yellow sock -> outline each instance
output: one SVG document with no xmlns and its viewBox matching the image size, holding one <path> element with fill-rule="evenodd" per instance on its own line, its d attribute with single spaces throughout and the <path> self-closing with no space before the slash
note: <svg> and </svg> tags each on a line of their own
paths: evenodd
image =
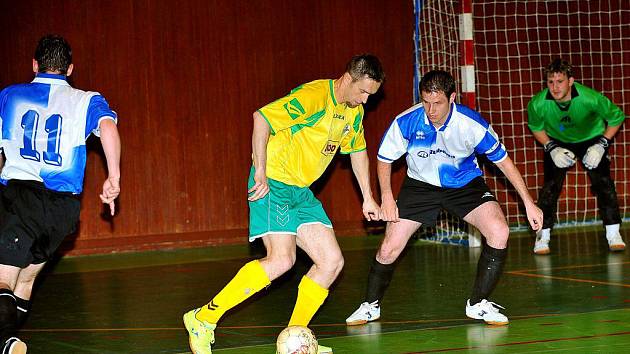
<svg viewBox="0 0 630 354">
<path fill-rule="evenodd" d="M 205 321 L 212 324 L 216 324 L 226 311 L 234 307 L 254 294 L 269 285 L 270 281 L 264 269 L 258 260 L 254 260 L 244 265 L 230 282 L 205 306 L 197 313 L 197 319 Z"/>
<path fill-rule="evenodd" d="M 329 291 L 318 284 L 306 276 L 304 276 L 301 281 L 298 287 L 298 294 L 295 306 L 291 318 L 289 322 L 289 326 L 299 325 L 300 326 L 307 326 L 328 295 Z"/>
</svg>

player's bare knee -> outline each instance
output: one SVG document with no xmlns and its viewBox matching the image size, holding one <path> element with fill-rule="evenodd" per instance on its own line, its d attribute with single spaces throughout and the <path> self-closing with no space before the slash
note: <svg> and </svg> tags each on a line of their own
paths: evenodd
<svg viewBox="0 0 630 354">
<path fill-rule="evenodd" d="M 343 268 L 344 264 L 344 259 L 340 252 L 339 254 L 329 256 L 319 261 L 315 264 L 318 269 L 333 278 L 336 278 Z"/>
<path fill-rule="evenodd" d="M 500 224 L 495 224 L 487 235 L 483 235 L 486 237 L 486 242 L 492 247 L 501 249 L 506 247 L 508 242 L 509 234 L 509 229 L 508 224 L 502 223 Z"/>
<path fill-rule="evenodd" d="M 390 264 L 394 263 L 402 251 L 405 245 L 400 245 L 392 243 L 383 243 L 379 249 L 376 257 L 380 264 Z"/>
<path fill-rule="evenodd" d="M 388 251 L 382 251 L 378 253 L 376 258 L 379 263 L 384 264 L 390 264 L 394 262 L 395 261 L 397 257 L 397 253 L 396 253 L 391 250 L 386 250 Z"/>
<path fill-rule="evenodd" d="M 277 255 L 269 258 L 269 262 L 272 264 L 274 269 L 281 274 L 283 274 L 289 270 L 293 267 L 296 261 L 296 255 L 286 254 L 284 255 Z"/>
<path fill-rule="evenodd" d="M 24 277 L 20 276 L 17 281 L 16 288 L 19 287 L 32 289 L 33 286 L 36 278 L 36 275 L 30 275 Z"/>
<path fill-rule="evenodd" d="M 290 255 L 283 258 L 280 264 L 281 264 L 282 268 L 285 272 L 291 269 L 295 265 L 296 259 L 295 255 Z"/>
<path fill-rule="evenodd" d="M 339 253 L 339 254 L 332 258 L 330 263 L 332 272 L 335 276 L 335 277 L 340 273 L 343 268 L 345 262 L 343 257 L 341 253 Z"/>
<path fill-rule="evenodd" d="M 336 261 L 335 277 L 340 273 L 344 266 L 345 262 L 345 261 L 342 255 L 340 255 Z"/>
<path fill-rule="evenodd" d="M 39 269 L 35 270 L 31 269 L 33 267 L 28 267 L 26 268 L 21 270 L 17 278 L 18 282 L 33 282 L 36 278 L 39 272 Z"/>
</svg>

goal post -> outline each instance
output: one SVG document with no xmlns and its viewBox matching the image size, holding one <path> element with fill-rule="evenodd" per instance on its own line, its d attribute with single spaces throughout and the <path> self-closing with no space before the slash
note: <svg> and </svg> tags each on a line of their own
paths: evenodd
<svg viewBox="0 0 630 354">
<path fill-rule="evenodd" d="M 414 103 L 418 103 L 420 99 L 419 84 L 423 73 L 435 69 L 440 69 L 451 73 L 460 85 L 457 91 L 458 95 L 458 102 L 475 109 L 475 88 L 473 38 L 472 0 L 450 1 L 415 0 L 414 5 L 416 22 L 415 37 L 415 56 L 416 60 L 414 80 Z M 419 231 L 420 237 L 436 242 L 460 245 L 471 247 L 479 247 L 481 243 L 480 233 L 474 228 L 462 220 L 442 210 L 435 228 L 426 228 Z"/>
</svg>

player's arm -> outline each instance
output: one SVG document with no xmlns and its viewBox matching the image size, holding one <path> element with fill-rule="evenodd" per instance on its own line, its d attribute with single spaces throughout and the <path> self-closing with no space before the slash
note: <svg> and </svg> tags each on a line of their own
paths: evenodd
<svg viewBox="0 0 630 354">
<path fill-rule="evenodd" d="M 270 126 L 262 115 L 257 110 L 253 115 L 254 124 L 252 138 L 253 163 L 255 171 L 254 178 L 255 184 L 248 190 L 248 194 L 252 193 L 248 198 L 249 201 L 254 201 L 264 197 L 269 192 L 269 188 L 266 173 L 267 151 L 267 144 L 271 133 Z"/>
<path fill-rule="evenodd" d="M 599 137 L 594 144 L 589 147 L 583 157 L 582 161 L 585 167 L 590 170 L 597 168 L 606 152 L 609 148 L 612 143 L 613 138 L 620 129 L 621 125 L 613 126 L 608 125 L 605 130 L 602 136 Z"/>
<path fill-rule="evenodd" d="M 535 102 L 541 99 L 537 96 L 530 101 L 527 108 L 528 118 L 528 126 L 532 132 L 535 139 L 543 146 L 550 142 L 551 139 L 548 135 L 545 130 L 545 120 L 543 116 L 537 111 Z"/>
<path fill-rule="evenodd" d="M 547 134 L 544 130 L 539 131 L 533 131 L 534 138 L 540 143 L 542 144 L 545 152 L 550 154 L 552 160 L 555 165 L 559 168 L 566 168 L 570 167 L 574 165 L 576 161 L 575 155 L 573 152 L 566 148 L 559 146 L 557 142 L 552 139 Z"/>
<path fill-rule="evenodd" d="M 508 155 L 503 160 L 495 163 L 514 187 L 524 204 L 526 209 L 528 220 L 533 230 L 538 230 L 542 227 L 543 217 L 542 211 L 537 207 L 532 198 L 520 173 Z"/>
<path fill-rule="evenodd" d="M 118 130 L 115 121 L 110 119 L 101 119 L 99 124 L 100 134 L 100 138 L 104 153 L 106 158 L 108 171 L 108 177 L 103 184 L 102 194 L 100 196 L 102 202 L 109 205 L 110 209 L 111 215 L 115 215 L 115 207 L 114 200 L 120 195 L 120 168 L 121 142 Z"/>
<path fill-rule="evenodd" d="M 621 127 L 621 125 L 613 126 L 609 126 L 611 125 L 607 126 L 604 133 L 603 134 L 604 137 L 610 141 L 611 141 L 620 129 Z"/>
<path fill-rule="evenodd" d="M 586 151 L 582 159 L 585 168 L 591 170 L 597 168 L 612 143 L 612 140 L 619 130 L 625 118 L 624 113 L 605 96 L 594 90 L 595 104 L 594 110 L 606 123 L 606 128 L 604 132 Z"/>
<path fill-rule="evenodd" d="M 597 92 L 596 101 L 596 106 L 594 109 L 606 123 L 607 127 L 603 135 L 607 139 L 611 141 L 619 130 L 625 119 L 625 115 L 621 109 L 616 105 L 606 96 L 596 91 Z"/>
<path fill-rule="evenodd" d="M 399 217 L 397 205 L 393 195 L 391 184 L 392 164 L 391 162 L 386 162 L 379 160 L 377 162 L 377 173 L 381 195 L 381 207 L 382 219 L 385 221 L 390 221 L 395 222 L 399 221 Z"/>
<path fill-rule="evenodd" d="M 349 132 L 345 135 L 340 143 L 341 154 L 349 154 L 354 175 L 360 187 L 363 199 L 362 211 L 366 220 L 380 220 L 381 216 L 380 208 L 374 199 L 371 189 L 370 182 L 369 160 L 362 122 L 363 118 L 363 109 L 360 107 L 354 118 L 353 124 L 349 128 Z"/>
<path fill-rule="evenodd" d="M 560 146 L 548 135 L 544 129 L 545 125 L 545 120 L 536 110 L 534 102 L 537 98 L 536 98 L 530 102 L 528 106 L 528 125 L 535 139 L 543 146 L 546 153 L 549 153 L 554 164 L 559 168 L 567 168 L 572 166 L 576 163 L 575 155 L 572 151 Z"/>
<path fill-rule="evenodd" d="M 489 124 L 480 143 L 476 146 L 475 151 L 486 155 L 490 161 L 494 162 L 514 187 L 526 207 L 526 213 L 532 229 L 538 230 L 542 227 L 543 217 L 542 211 L 535 204 L 526 186 L 521 174 L 516 167 L 508 155 L 503 144 L 499 141 L 498 136 Z"/>
<path fill-rule="evenodd" d="M 547 134 L 545 130 L 542 130 L 538 131 L 532 131 L 532 133 L 536 141 L 537 141 L 543 146 L 545 146 L 551 139 Z"/>
<path fill-rule="evenodd" d="M 382 220 L 387 221 L 397 222 L 399 218 L 398 210 L 396 202 L 394 198 L 391 186 L 391 179 L 392 163 L 407 152 L 408 138 L 402 131 L 398 122 L 399 118 L 396 118 L 392 123 L 383 137 L 378 153 L 377 172 L 381 194 L 381 206 Z M 407 126 L 411 126 L 409 123 Z"/>
<path fill-rule="evenodd" d="M 360 187 L 363 198 L 363 202 L 362 209 L 364 216 L 368 221 L 373 220 L 378 220 L 381 218 L 380 213 L 380 209 L 373 197 L 370 184 L 369 165 L 369 158 L 366 150 L 361 150 L 363 151 L 355 152 L 350 154 L 351 163 L 354 175 Z"/>
</svg>

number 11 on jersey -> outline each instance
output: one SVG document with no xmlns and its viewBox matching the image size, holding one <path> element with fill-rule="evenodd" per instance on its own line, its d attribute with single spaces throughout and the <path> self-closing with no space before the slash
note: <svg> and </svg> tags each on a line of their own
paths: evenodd
<svg viewBox="0 0 630 354">
<path fill-rule="evenodd" d="M 43 157 L 44 163 L 55 166 L 61 166 L 62 159 L 59 153 L 60 149 L 59 143 L 61 134 L 61 129 L 62 117 L 58 114 L 53 114 L 46 119 L 44 128 L 48 134 L 46 151 L 43 152 Z M 36 151 L 35 146 L 39 121 L 39 113 L 33 110 L 28 110 L 22 117 L 21 125 L 24 130 L 24 147 L 20 149 L 20 154 L 23 158 L 35 161 L 40 161 L 40 152 Z"/>
</svg>

